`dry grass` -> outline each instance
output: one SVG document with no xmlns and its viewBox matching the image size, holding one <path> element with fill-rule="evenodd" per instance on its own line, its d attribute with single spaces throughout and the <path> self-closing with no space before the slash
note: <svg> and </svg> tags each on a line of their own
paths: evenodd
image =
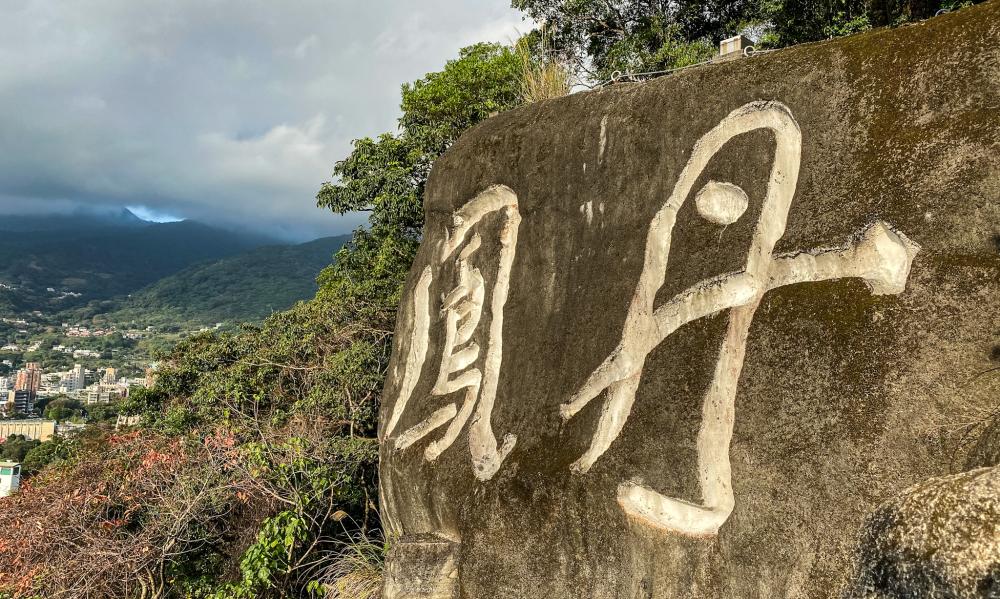
<svg viewBox="0 0 1000 599">
<path fill-rule="evenodd" d="M 148 432 L 106 436 L 103 451 L 87 454 L 87 459 L 64 467 L 50 468 L 23 486 L 21 492 L 0 502 L 0 597 L 93 598 L 130 597 L 149 599 L 166 597 L 174 567 L 209 546 L 229 547 L 234 558 L 253 540 L 245 532 L 272 507 L 253 497 L 251 482 L 227 471 L 227 447 L 185 439 L 170 439 Z"/>
<path fill-rule="evenodd" d="M 326 590 L 325 599 L 379 599 L 381 595 L 386 546 L 377 532 L 357 533 L 329 558 L 321 579 Z"/>
<path fill-rule="evenodd" d="M 546 47 L 541 48 L 540 57 L 533 52 L 526 39 L 523 38 L 515 44 L 515 51 L 521 62 L 522 96 L 526 104 L 561 97 L 569 94 L 573 86 L 573 74 L 567 64 Z"/>
</svg>

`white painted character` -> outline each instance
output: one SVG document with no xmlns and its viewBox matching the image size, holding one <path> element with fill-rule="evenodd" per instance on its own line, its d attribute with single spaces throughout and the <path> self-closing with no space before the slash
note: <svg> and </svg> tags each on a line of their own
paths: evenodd
<svg viewBox="0 0 1000 599">
<path fill-rule="evenodd" d="M 776 102 L 753 102 L 736 109 L 698 141 L 669 198 L 654 217 L 648 233 L 643 271 L 629 308 L 620 344 L 588 378 L 581 389 L 560 409 L 564 420 L 572 417 L 607 389 L 607 393 L 595 435 L 587 452 L 571 466 L 578 473 L 586 473 L 617 438 L 628 419 L 647 355 L 683 324 L 729 308 L 729 323 L 710 387 L 704 399 L 702 421 L 697 443 L 701 503 L 668 497 L 634 481 L 620 484 L 617 500 L 626 513 L 646 524 L 694 536 L 715 535 L 734 509 L 729 450 L 735 415 L 735 400 L 751 321 L 765 292 L 789 284 L 852 277 L 863 278 L 874 294 L 897 294 L 903 292 L 913 258 L 919 247 L 881 221 L 869 226 L 850 246 L 840 249 L 816 249 L 786 256 L 773 256 L 773 248 L 784 232 L 799 173 L 802 134 L 788 107 Z M 672 234 L 678 212 L 711 158 L 733 137 L 759 129 L 772 130 L 777 143 L 767 191 L 743 270 L 702 281 L 655 308 L 654 300 L 665 279 Z M 711 181 L 695 195 L 696 208 L 702 217 L 724 226 L 739 220 L 749 204 L 746 193 L 734 184 Z"/>
<path fill-rule="evenodd" d="M 457 280 L 453 289 L 442 297 L 439 315 L 445 326 L 445 340 L 441 364 L 431 396 L 444 396 L 464 391 L 461 408 L 453 402 L 441 407 L 424 420 L 393 437 L 394 432 L 410 400 L 426 359 L 432 317 L 430 291 L 433 275 L 431 266 L 426 267 L 418 280 L 413 297 L 413 325 L 398 398 L 391 413 L 383 436 L 393 439 L 396 450 L 404 450 L 447 423 L 445 434 L 425 447 L 425 459 L 433 461 L 452 445 L 469 421 L 469 445 L 475 476 L 481 480 L 491 479 L 514 446 L 517 438 L 508 434 L 499 448 L 491 426 L 491 414 L 495 402 L 502 358 L 503 315 L 508 293 L 520 219 L 516 194 L 506 186 L 496 185 L 483 191 L 457 211 L 434 260 L 436 266 L 454 260 L 457 268 Z M 503 221 L 499 234 L 500 252 L 497 274 L 490 295 L 490 323 L 485 354 L 474 338 L 481 319 L 486 297 L 487 286 L 481 271 L 472 265 L 472 258 L 480 248 L 483 239 L 473 229 L 487 214 L 501 213 Z M 476 365 L 482 356 L 482 368 Z"/>
</svg>

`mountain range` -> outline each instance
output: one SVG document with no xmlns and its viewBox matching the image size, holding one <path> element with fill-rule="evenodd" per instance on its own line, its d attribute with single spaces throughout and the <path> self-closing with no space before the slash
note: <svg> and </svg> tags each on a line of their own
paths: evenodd
<svg viewBox="0 0 1000 599">
<path fill-rule="evenodd" d="M 146 325 L 183 322 L 204 324 L 262 319 L 273 312 L 285 310 L 296 301 L 312 297 L 317 290 L 316 275 L 331 263 L 333 256 L 351 237 L 346 235 L 323 238 L 299 245 L 270 245 L 232 256 L 191 266 L 142 289 L 120 302 L 120 306 L 109 313 L 109 319 L 116 322 L 134 322 Z"/>
<path fill-rule="evenodd" d="M 81 227 L 96 228 L 138 227 L 156 224 L 142 219 L 126 208 L 115 210 L 90 210 L 78 209 L 67 214 L 42 214 L 38 215 L 26 214 L 5 216 L 0 219 L 0 232 L 75 231 Z"/>
<path fill-rule="evenodd" d="M 137 318 L 142 310 L 153 310 L 166 317 L 183 317 L 187 320 L 214 321 L 257 319 L 273 309 L 281 310 L 315 292 L 315 276 L 347 238 L 327 238 L 300 245 L 281 245 L 274 239 L 257 234 L 231 231 L 192 221 L 161 223 L 146 222 L 127 210 L 113 213 L 86 213 L 52 216 L 7 216 L 0 220 L 0 317 L 39 311 L 46 317 L 76 311 L 86 315 L 122 311 L 121 317 Z"/>
</svg>

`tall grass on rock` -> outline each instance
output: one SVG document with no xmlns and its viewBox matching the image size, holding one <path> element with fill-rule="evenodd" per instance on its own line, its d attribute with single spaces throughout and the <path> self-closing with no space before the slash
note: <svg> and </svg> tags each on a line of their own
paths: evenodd
<svg viewBox="0 0 1000 599">
<path fill-rule="evenodd" d="M 515 45 L 515 51 L 520 62 L 522 85 L 521 91 L 523 100 L 528 103 L 561 97 L 569 94 L 573 86 L 573 74 L 567 63 L 551 48 L 543 32 L 522 37 Z"/>
<path fill-rule="evenodd" d="M 367 533 L 357 532 L 347 535 L 338 549 L 329 556 L 319 577 L 324 593 L 325 599 L 379 599 L 381 593 L 387 545 L 378 531 Z"/>
</svg>

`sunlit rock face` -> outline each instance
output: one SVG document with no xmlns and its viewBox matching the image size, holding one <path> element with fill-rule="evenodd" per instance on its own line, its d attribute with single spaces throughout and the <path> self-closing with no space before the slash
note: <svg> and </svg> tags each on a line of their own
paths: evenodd
<svg viewBox="0 0 1000 599">
<path fill-rule="evenodd" d="M 1000 468 L 992 467 L 923 481 L 882 505 L 869 518 L 864 527 L 858 553 L 858 572 L 850 597 L 854 599 L 904 599 L 912 597 L 938 597 L 952 599 L 1000 597 Z"/>
<path fill-rule="evenodd" d="M 990 376 L 1000 321 L 1000 5 L 994 1 L 913 26 L 797 48 L 541 103 L 492 118 L 468 133 L 436 164 L 427 189 L 425 237 L 403 297 L 381 417 L 381 514 L 391 539 L 386 598 L 710 598 L 841 597 L 867 590 L 857 582 L 885 545 L 871 540 L 896 530 L 869 524 L 876 509 L 920 481 L 959 473 L 975 451 L 1000 398 L 1000 376 Z"/>
</svg>

